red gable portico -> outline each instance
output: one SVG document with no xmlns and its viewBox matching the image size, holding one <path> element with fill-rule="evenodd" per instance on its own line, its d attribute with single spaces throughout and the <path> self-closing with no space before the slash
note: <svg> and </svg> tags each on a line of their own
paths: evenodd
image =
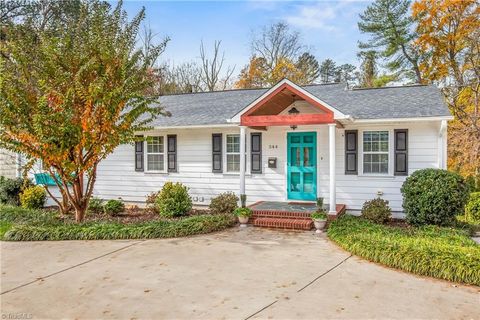
<svg viewBox="0 0 480 320">
<path fill-rule="evenodd" d="M 242 126 L 256 127 L 271 126 L 300 125 L 323 124 L 334 123 L 334 112 L 316 99 L 311 97 L 302 88 L 296 88 L 288 81 L 283 81 L 280 85 L 269 92 L 263 97 L 250 106 L 246 112 L 241 115 L 240 122 Z M 302 100 L 307 102 L 312 106 L 318 109 L 318 113 L 298 114 L 279 114 L 285 109 L 296 102 Z"/>
</svg>

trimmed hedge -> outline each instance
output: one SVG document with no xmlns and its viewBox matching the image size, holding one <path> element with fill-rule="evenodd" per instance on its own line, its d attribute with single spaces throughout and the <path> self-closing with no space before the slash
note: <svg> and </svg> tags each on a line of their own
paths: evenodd
<svg viewBox="0 0 480 320">
<path fill-rule="evenodd" d="M 437 169 L 424 169 L 416 171 L 406 179 L 401 188 L 403 199 L 403 207 L 406 214 L 406 219 L 410 224 L 417 225 L 427 225 L 431 224 L 440 225 L 449 225 L 454 222 L 456 215 L 463 213 L 465 204 L 466 204 L 469 196 L 469 188 L 462 177 L 459 174 L 445 170 Z"/>
<path fill-rule="evenodd" d="M 462 283 L 480 285 L 480 246 L 476 245 L 474 241 L 469 238 L 467 231 L 458 229 L 434 226 L 414 227 L 405 228 L 386 226 L 373 223 L 361 218 L 346 215 L 332 222 L 328 229 L 328 236 L 341 247 L 353 254 L 374 262 L 413 273 Z"/>
<path fill-rule="evenodd" d="M 191 198 L 188 193 L 188 188 L 180 183 L 166 182 L 157 196 L 155 203 L 156 208 L 161 217 L 170 218 L 183 216 L 188 214 L 188 213 L 192 208 L 192 202 Z"/>
<path fill-rule="evenodd" d="M 235 224 L 235 220 L 233 215 L 199 215 L 176 220 L 162 220 L 131 224 L 125 224 L 105 222 L 105 223 L 92 222 L 81 224 L 77 224 L 73 223 L 69 224 L 44 225 L 15 225 L 5 233 L 3 240 L 12 241 L 33 241 L 56 240 L 95 240 L 118 239 L 136 239 L 159 238 L 182 237 L 191 235 L 208 233 L 225 229 Z"/>
</svg>

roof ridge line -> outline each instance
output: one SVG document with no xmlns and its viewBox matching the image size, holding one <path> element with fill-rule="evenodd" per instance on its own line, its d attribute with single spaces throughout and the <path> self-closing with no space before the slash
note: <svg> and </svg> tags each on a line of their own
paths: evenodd
<svg viewBox="0 0 480 320">
<path fill-rule="evenodd" d="M 429 84 L 406 84 L 408 85 L 393 86 L 375 87 L 362 88 L 354 87 L 349 90 L 353 91 L 370 90 L 387 89 L 400 88 L 419 87 L 427 87 L 431 85 Z"/>
<path fill-rule="evenodd" d="M 195 92 L 175 93 L 171 93 L 162 95 L 159 97 L 171 96 L 186 95 L 201 94 L 230 92 L 239 91 L 239 92 L 244 91 L 264 90 L 268 90 L 272 88 L 273 87 L 263 87 L 261 88 L 250 88 L 228 89 L 224 90 L 206 91 Z M 337 85 L 342 84 L 342 82 L 333 82 L 331 83 L 320 83 L 316 84 L 300 85 L 299 86 L 303 88 L 306 87 L 322 86 Z"/>
</svg>

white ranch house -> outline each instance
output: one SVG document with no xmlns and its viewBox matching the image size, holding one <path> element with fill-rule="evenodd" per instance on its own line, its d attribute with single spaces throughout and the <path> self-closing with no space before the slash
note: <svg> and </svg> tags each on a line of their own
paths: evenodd
<svg viewBox="0 0 480 320">
<path fill-rule="evenodd" d="M 312 85 L 301 87 L 286 79 L 269 89 L 257 89 L 172 95 L 160 97 L 160 104 L 173 115 L 159 118 L 154 122 L 152 131 L 139 133 L 147 137 L 146 142 L 121 146 L 99 166 L 95 195 L 105 199 L 120 197 L 127 202 L 144 203 L 146 194 L 159 190 L 166 181 L 180 182 L 189 187 L 194 204 L 207 206 L 212 198 L 225 191 L 246 194 L 248 205 L 260 201 L 275 201 L 288 202 L 311 201 L 323 196 L 330 209 L 330 214 L 335 214 L 335 204 L 342 203 L 349 210 L 359 210 L 364 202 L 379 196 L 389 201 L 393 211 L 402 211 L 402 199 L 400 188 L 407 175 L 421 168 L 446 168 L 447 148 L 447 123 L 452 117 L 437 87 L 420 85 L 388 88 L 349 90 L 345 84 Z"/>
<path fill-rule="evenodd" d="M 94 195 L 104 199 L 122 199 L 127 202 L 143 204 L 147 194 L 160 190 L 166 181 L 180 182 L 188 186 L 195 205 L 208 205 L 212 198 L 223 192 L 230 191 L 247 196 L 247 205 L 262 201 L 289 202 L 311 202 L 323 196 L 332 216 L 337 213 L 336 205 L 342 204 L 350 211 L 360 210 L 365 201 L 378 197 L 388 200 L 393 211 L 402 212 L 402 199 L 400 188 L 406 177 L 414 171 L 423 168 L 446 168 L 447 148 L 447 122 L 453 118 L 443 101 L 440 91 L 434 86 L 417 85 L 371 89 L 348 89 L 345 84 L 334 84 L 299 86 L 286 79 L 269 89 L 254 89 L 171 95 L 160 97 L 160 105 L 171 113 L 171 117 L 159 117 L 153 124 L 154 130 L 137 133 L 146 137 L 144 142 L 119 147 L 99 165 Z"/>
</svg>

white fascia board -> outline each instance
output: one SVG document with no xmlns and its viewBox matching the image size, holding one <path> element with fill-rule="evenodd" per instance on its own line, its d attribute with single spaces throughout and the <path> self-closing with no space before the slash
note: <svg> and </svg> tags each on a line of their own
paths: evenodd
<svg viewBox="0 0 480 320">
<path fill-rule="evenodd" d="M 240 119 L 242 115 L 278 88 L 284 84 L 287 84 L 299 91 L 300 91 L 311 99 L 326 107 L 331 110 L 334 114 L 334 120 L 347 119 L 351 116 L 345 115 L 324 101 L 323 101 L 310 93 L 301 87 L 297 85 L 291 81 L 287 79 L 283 79 L 274 86 L 259 97 L 231 118 L 226 121 L 233 123 L 240 123 Z"/>
<path fill-rule="evenodd" d="M 352 118 L 351 122 L 349 123 L 372 123 L 393 122 L 413 122 L 434 121 L 440 121 L 445 120 L 447 121 L 452 120 L 455 118 L 452 116 L 435 116 L 433 117 L 423 117 L 401 118 L 390 118 L 368 119 L 358 119 Z"/>
<path fill-rule="evenodd" d="M 238 127 L 238 124 L 213 124 L 211 125 L 196 125 L 176 126 L 168 126 L 154 127 L 149 130 L 135 132 L 135 134 L 142 134 L 146 132 L 158 131 L 167 130 L 178 130 L 193 129 L 197 129 L 218 128 L 233 128 Z"/>
</svg>

